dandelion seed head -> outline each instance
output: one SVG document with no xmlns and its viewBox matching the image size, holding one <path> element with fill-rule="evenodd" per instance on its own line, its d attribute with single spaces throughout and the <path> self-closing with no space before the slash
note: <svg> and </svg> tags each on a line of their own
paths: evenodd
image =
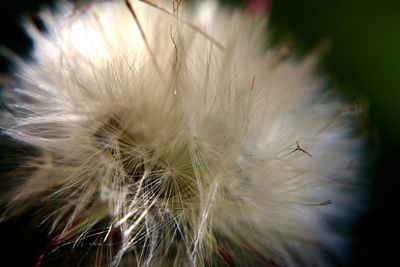
<svg viewBox="0 0 400 267">
<path fill-rule="evenodd" d="M 174 11 L 172 3 L 154 4 L 130 0 L 131 10 L 124 1 L 94 2 L 84 12 L 63 3 L 55 13 L 43 12 L 41 16 L 48 30 L 40 33 L 31 23 L 25 26 L 34 41 L 32 60 L 17 61 L 13 84 L 3 85 L 9 111 L 1 116 L 1 123 L 11 137 L 38 148 L 42 156 L 30 160 L 34 171 L 25 172 L 23 181 L 9 195 L 6 216 L 14 216 L 40 204 L 44 220 L 60 242 L 84 242 L 93 229 L 98 229 L 100 247 L 107 244 L 111 252 L 97 257 L 96 262 L 114 266 L 210 266 L 222 263 L 240 266 L 326 266 L 325 250 L 339 256 L 348 239 L 328 223 L 347 224 L 352 221 L 358 199 L 357 184 L 360 167 L 362 142 L 354 134 L 355 116 L 335 93 L 324 89 L 326 82 L 315 74 L 315 58 L 311 56 L 301 61 L 281 57 L 277 49 L 264 49 L 265 19 L 251 17 L 239 11 L 225 11 L 210 0 L 193 7 L 180 5 Z"/>
</svg>

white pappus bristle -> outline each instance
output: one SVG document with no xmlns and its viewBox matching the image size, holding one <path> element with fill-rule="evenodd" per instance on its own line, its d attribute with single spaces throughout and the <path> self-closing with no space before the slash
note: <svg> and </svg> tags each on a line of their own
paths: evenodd
<svg viewBox="0 0 400 267">
<path fill-rule="evenodd" d="M 333 90 L 324 89 L 326 82 L 314 74 L 315 60 L 313 56 L 300 61 L 284 56 L 277 49 L 265 49 L 265 19 L 252 17 L 239 11 L 225 10 L 211 0 L 192 6 L 180 1 L 130 1 L 95 2 L 81 9 L 61 3 L 57 12 L 43 12 L 41 16 L 47 28 L 46 32 L 39 31 L 30 23 L 26 27 L 34 42 L 32 60 L 18 60 L 11 83 L 4 84 L 3 96 L 7 98 L 8 112 L 2 115 L 0 123 L 10 137 L 36 147 L 41 153 L 40 158 L 33 158 L 22 182 L 9 195 L 5 217 L 17 215 L 39 205 L 45 223 L 58 243 L 84 243 L 88 236 L 96 235 L 98 250 L 90 266 L 326 266 L 330 264 L 326 255 L 341 256 L 348 239 L 338 229 L 351 222 L 358 199 L 357 187 L 362 143 L 354 134 L 355 116 Z"/>
</svg>

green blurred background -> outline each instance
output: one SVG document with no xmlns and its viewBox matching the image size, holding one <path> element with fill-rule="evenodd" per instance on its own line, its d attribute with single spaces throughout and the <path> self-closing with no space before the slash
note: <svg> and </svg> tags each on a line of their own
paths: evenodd
<svg viewBox="0 0 400 267">
<path fill-rule="evenodd" d="M 371 153 L 367 160 L 368 167 L 365 179 L 370 182 L 369 207 L 353 231 L 356 243 L 351 252 L 351 260 L 348 266 L 394 266 L 397 261 L 397 249 L 395 236 L 399 234 L 398 228 L 400 224 L 397 218 L 400 177 L 398 171 L 400 164 L 400 125 L 398 116 L 400 115 L 400 1 L 335 0 L 273 0 L 269 6 L 271 37 L 275 45 L 290 42 L 296 54 L 302 55 L 328 44 L 330 49 L 325 52 L 321 64 L 321 71 L 330 78 L 338 89 L 353 99 L 358 99 L 367 112 L 364 126 L 369 135 Z M 21 54 L 26 54 L 30 46 L 30 42 L 19 25 L 19 16 L 24 15 L 34 19 L 38 8 L 45 3 L 56 2 L 48 0 L 2 0 L 0 7 L 0 44 L 7 46 Z M 47 242 L 44 234 L 21 231 L 28 217 L 21 220 L 8 222 L 0 227 L 0 235 L 4 241 L 0 254 L 6 263 L 11 254 L 20 251 L 21 257 L 12 257 L 15 266 L 31 266 Z M 7 169 L 7 151 L 22 149 L 3 137 L 0 138 L 1 162 L 0 174 Z M 231 1 L 225 0 L 225 4 L 243 8 L 249 3 L 244 0 Z M 6 61 L 2 60 L 0 66 L 2 71 L 9 69 Z"/>
<path fill-rule="evenodd" d="M 364 215 L 354 231 L 357 242 L 351 253 L 352 257 L 350 266 L 395 266 L 398 261 L 396 239 L 399 233 L 399 220 L 396 215 L 399 210 L 397 197 L 399 193 L 400 177 L 398 170 L 400 163 L 400 11 L 400 1 L 340 0 L 308 0 L 302 1 L 274 0 L 271 11 L 271 24 L 279 40 L 286 39 L 293 40 L 300 53 L 306 53 L 328 39 L 331 47 L 322 60 L 322 68 L 343 92 L 360 99 L 365 104 L 367 113 L 366 130 L 370 133 L 371 153 L 367 179 L 371 180 L 369 211 Z"/>
</svg>

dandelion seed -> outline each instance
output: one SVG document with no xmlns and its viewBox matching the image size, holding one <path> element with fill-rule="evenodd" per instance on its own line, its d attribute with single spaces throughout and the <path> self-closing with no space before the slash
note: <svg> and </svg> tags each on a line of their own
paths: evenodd
<svg viewBox="0 0 400 267">
<path fill-rule="evenodd" d="M 0 123 L 10 137 L 37 148 L 41 155 L 32 158 L 27 169 L 22 168 L 23 180 L 5 197 L 7 206 L 4 218 L 18 215 L 38 207 L 51 236 L 55 236 L 39 257 L 37 266 L 46 261 L 49 249 L 62 245 L 76 247 L 81 245 L 94 246 L 89 240 L 95 236 L 99 247 L 98 252 L 88 254 L 83 262 L 89 266 L 216 266 L 328 266 L 329 261 L 324 252 L 342 257 L 349 239 L 331 224 L 350 225 L 356 215 L 359 202 L 357 184 L 360 169 L 362 142 L 353 133 L 356 116 L 353 112 L 345 112 L 346 104 L 330 90 L 324 91 L 325 81 L 314 74 L 315 60 L 312 56 L 301 61 L 282 55 L 278 49 L 264 48 L 265 20 L 251 18 L 248 13 L 223 9 L 210 0 L 185 7 L 181 1 L 125 1 L 93 2 L 83 13 L 63 2 L 55 14 L 46 13 L 41 17 L 48 30 L 45 34 L 27 25 L 34 42 L 32 60 L 14 59 L 16 72 L 1 80 L 8 110 L 0 116 Z M 290 147 L 298 139 L 304 146 Z"/>
</svg>

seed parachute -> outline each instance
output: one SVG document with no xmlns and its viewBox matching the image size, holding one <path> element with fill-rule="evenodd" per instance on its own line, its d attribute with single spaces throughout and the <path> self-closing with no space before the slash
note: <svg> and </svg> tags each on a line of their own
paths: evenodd
<svg viewBox="0 0 400 267">
<path fill-rule="evenodd" d="M 344 257 L 349 240 L 342 228 L 350 225 L 356 216 L 359 199 L 358 180 L 361 162 L 362 141 L 357 134 L 356 115 L 352 109 L 315 71 L 316 57 L 312 55 L 303 59 L 296 59 L 282 49 L 268 47 L 266 35 L 267 19 L 237 10 L 228 10 L 211 1 L 201 1 L 190 4 L 183 1 L 120 1 L 94 2 L 82 8 L 63 2 L 53 11 L 44 11 L 40 14 L 47 31 L 40 31 L 30 22 L 25 27 L 33 40 L 34 46 L 30 59 L 14 59 L 14 70 L 2 85 L 2 94 L 7 106 L 0 119 L 4 132 L 16 140 L 35 147 L 39 153 L 7 179 L 14 179 L 16 186 L 3 197 L 5 219 L 35 210 L 51 240 L 38 259 L 37 266 L 43 265 L 63 247 L 85 251 L 81 264 L 89 266 L 330 266 L 330 256 Z"/>
</svg>

